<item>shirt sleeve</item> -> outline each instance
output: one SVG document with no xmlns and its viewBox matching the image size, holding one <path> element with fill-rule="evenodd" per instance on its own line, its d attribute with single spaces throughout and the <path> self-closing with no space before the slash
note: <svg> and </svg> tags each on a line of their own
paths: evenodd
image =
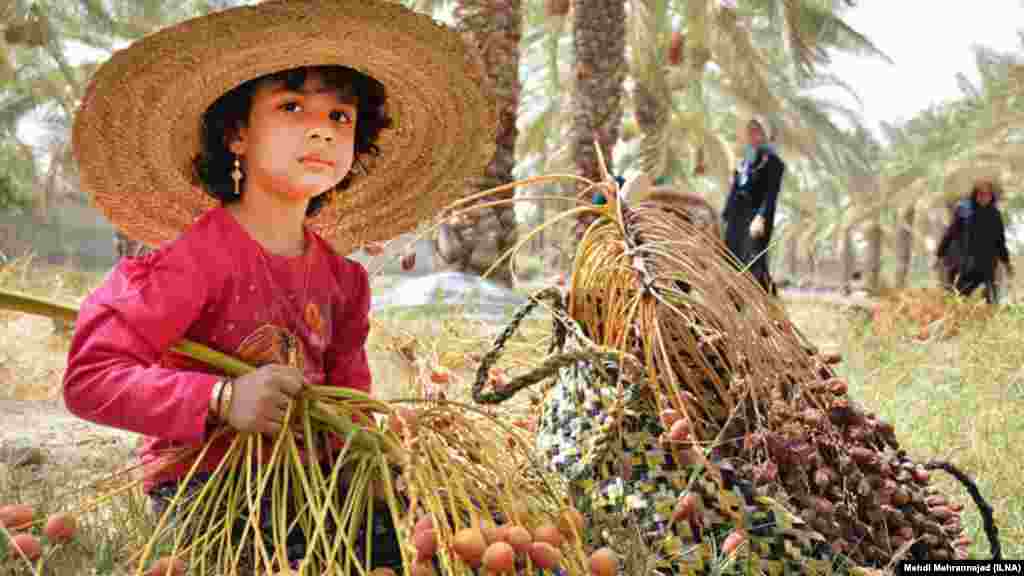
<svg viewBox="0 0 1024 576">
<path fill-rule="evenodd" d="M 365 346 L 369 333 L 369 314 L 371 294 L 367 270 L 361 265 L 350 261 L 345 261 L 343 285 L 351 291 L 344 305 L 335 307 L 333 323 L 334 331 L 331 343 L 328 348 L 326 361 L 327 381 L 329 385 L 354 389 L 371 394 L 371 375 Z"/>
<path fill-rule="evenodd" d="M 218 376 L 207 373 L 172 369 L 161 365 L 160 360 L 167 350 L 182 339 L 206 305 L 209 289 L 205 283 L 211 275 L 196 273 L 196 259 L 187 248 L 173 244 L 164 249 L 136 258 L 123 258 L 100 287 L 90 295 L 81 306 L 70 348 L 63 383 L 64 400 L 69 411 L 79 417 L 100 424 L 186 444 L 196 444 L 204 441 L 210 394 Z"/>
</svg>

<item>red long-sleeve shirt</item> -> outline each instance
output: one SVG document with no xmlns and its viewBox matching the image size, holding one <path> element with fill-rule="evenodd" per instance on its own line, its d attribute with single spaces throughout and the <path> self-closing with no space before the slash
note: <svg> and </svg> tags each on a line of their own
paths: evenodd
<svg viewBox="0 0 1024 576">
<path fill-rule="evenodd" d="M 200 445 L 207 439 L 210 395 L 219 375 L 191 360 L 169 352 L 170 347 L 185 338 L 259 365 L 271 362 L 289 363 L 288 342 L 297 342 L 295 359 L 309 383 L 334 385 L 370 392 L 371 379 L 364 345 L 369 331 L 370 292 L 367 271 L 358 263 L 338 256 L 324 240 L 307 229 L 307 253 L 298 257 L 283 257 L 264 251 L 223 207 L 202 215 L 181 237 L 157 251 L 138 258 L 123 259 L 80 307 L 64 379 L 64 400 L 69 411 L 84 419 L 147 436 L 139 454 L 143 464 L 151 464 L 163 450 Z M 144 489 L 185 476 L 193 462 L 184 462 L 146 477 Z M 199 468 L 212 471 L 225 454 L 230 437 L 211 447 Z"/>
</svg>

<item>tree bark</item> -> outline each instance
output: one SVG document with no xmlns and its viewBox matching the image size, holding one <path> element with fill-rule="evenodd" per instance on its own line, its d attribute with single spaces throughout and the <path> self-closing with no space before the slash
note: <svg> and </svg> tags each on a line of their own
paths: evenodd
<svg viewBox="0 0 1024 576">
<path fill-rule="evenodd" d="M 807 275 L 812 285 L 819 285 L 822 283 L 822 279 L 818 277 L 818 246 L 811 237 L 809 244 L 806 248 L 807 267 L 808 273 Z"/>
<path fill-rule="evenodd" d="M 635 75 L 635 86 L 633 92 L 634 113 L 641 136 L 640 168 L 654 180 L 663 175 L 668 166 L 666 133 L 670 118 L 669 101 L 671 95 L 665 82 L 665 74 L 663 70 L 648 70 Z M 657 60 L 647 63 L 647 66 L 657 68 Z M 650 58 L 655 59 L 657 55 L 651 54 Z"/>
<path fill-rule="evenodd" d="M 623 111 L 623 83 L 626 72 L 625 47 L 625 5 L 623 0 L 574 0 L 573 23 L 573 42 L 575 58 L 575 82 L 572 107 L 571 144 L 577 174 L 594 182 L 602 177 L 597 152 L 593 143 L 597 141 L 609 171 L 613 170 L 612 151 L 618 139 Z"/>
<path fill-rule="evenodd" d="M 873 294 L 878 295 L 881 289 L 881 258 L 883 234 L 883 230 L 880 221 L 880 214 L 869 221 L 869 226 L 866 237 L 868 242 L 867 251 L 867 289 Z"/>
<path fill-rule="evenodd" d="M 842 274 L 842 283 L 844 290 L 848 290 L 852 288 L 852 284 L 856 270 L 856 257 L 853 240 L 853 229 L 847 225 L 843 230 L 841 254 Z"/>
<path fill-rule="evenodd" d="M 515 148 L 518 132 L 516 124 L 521 86 L 519 79 L 519 47 L 522 23 L 521 0 L 504 0 L 500 2 L 485 0 L 461 0 L 456 4 L 455 15 L 466 40 L 479 50 L 495 89 L 499 114 L 499 126 L 496 139 L 497 152 L 483 174 L 474 184 L 470 193 L 495 187 L 512 181 L 515 162 Z M 513 204 L 489 208 L 480 208 L 464 218 L 441 224 L 435 246 L 435 252 L 444 267 L 466 273 L 482 275 L 517 241 L 517 223 Z M 511 262 L 506 262 L 491 274 L 490 278 L 506 285 L 511 283 Z M 480 200 L 480 203 L 514 198 L 514 190 Z"/>
<path fill-rule="evenodd" d="M 800 270 L 799 269 L 799 243 L 798 234 L 793 233 L 788 236 L 785 241 L 786 249 L 786 267 L 790 280 L 793 284 L 797 284 L 799 281 Z"/>
<path fill-rule="evenodd" d="M 913 252 L 913 230 L 916 213 L 915 205 L 912 203 L 901 212 L 899 233 L 897 239 L 897 268 L 894 286 L 901 289 L 906 287 L 911 267 Z"/>
</svg>

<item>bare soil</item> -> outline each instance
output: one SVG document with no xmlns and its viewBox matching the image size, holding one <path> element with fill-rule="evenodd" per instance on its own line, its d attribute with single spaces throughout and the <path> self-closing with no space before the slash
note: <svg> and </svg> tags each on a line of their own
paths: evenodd
<svg viewBox="0 0 1024 576">
<path fill-rule="evenodd" d="M 2 459 L 0 466 L 15 466 L 23 463 L 41 464 L 43 469 L 53 466 L 93 469 L 102 463 L 108 463 L 120 453 L 127 462 L 138 438 L 136 434 L 94 424 L 79 418 L 70 413 L 59 400 L 20 400 L 0 399 L 0 455 Z"/>
</svg>

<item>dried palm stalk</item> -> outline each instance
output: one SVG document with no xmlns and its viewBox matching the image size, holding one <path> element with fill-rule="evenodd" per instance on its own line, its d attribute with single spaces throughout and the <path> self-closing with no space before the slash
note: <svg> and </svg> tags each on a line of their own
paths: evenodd
<svg viewBox="0 0 1024 576">
<path fill-rule="evenodd" d="M 652 200 L 627 206 L 615 202 L 593 209 L 601 215 L 584 233 L 577 250 L 567 296 L 568 314 L 597 348 L 631 356 L 642 364 L 644 382 L 660 413 L 677 413 L 687 424 L 693 443 L 708 450 L 713 460 L 733 461 L 740 475 L 753 481 L 761 491 L 800 511 L 803 519 L 833 543 L 833 550 L 860 565 L 886 566 L 898 551 L 919 558 L 950 558 L 963 552 L 960 513 L 946 505 L 947 498 L 931 485 L 926 467 L 947 469 L 944 463 L 919 464 L 909 459 L 896 440 L 895 427 L 860 408 L 848 395 L 846 386 L 787 318 L 784 309 L 764 292 L 749 274 L 737 273 L 739 266 L 719 240 L 702 232 L 683 210 Z M 983 512 L 990 510 L 971 485 L 967 487 Z M 995 556 L 999 553 L 994 531 L 988 532 Z"/>
<path fill-rule="evenodd" d="M 565 487 L 556 476 L 544 473 L 542 465 L 536 461 L 528 434 L 522 428 L 508 426 L 472 407 L 452 402 L 425 403 L 414 417 L 411 428 L 404 429 L 404 445 L 409 458 L 400 482 L 404 484 L 409 510 L 404 519 L 407 531 L 411 532 L 415 519 L 429 516 L 442 542 L 451 543 L 457 531 L 467 528 L 481 528 L 488 543 L 494 538 L 499 524 L 509 523 L 527 528 L 533 534 L 542 526 L 558 527 L 565 537 L 562 568 L 569 574 L 582 575 L 587 573 L 588 560 L 583 551 L 584 540 L 573 534 L 565 519 L 570 509 Z M 439 549 L 443 574 L 462 574 L 459 564 L 443 543 Z M 531 565 L 521 564 L 519 569 L 528 574 L 538 573 Z"/>
<path fill-rule="evenodd" d="M 194 491 L 197 465 L 188 472 L 141 550 L 132 558 L 137 576 L 159 555 L 185 561 L 197 573 L 291 573 L 287 562 L 288 534 L 298 531 L 305 537 L 306 553 L 298 574 L 366 574 L 372 554 L 371 506 L 385 509 L 396 526 L 406 573 L 412 569 L 416 553 L 409 545 L 415 522 L 429 516 L 438 540 L 439 567 L 444 575 L 474 574 L 474 569 L 451 552 L 456 532 L 466 528 L 478 529 L 486 535 L 499 523 L 513 522 L 533 532 L 543 526 L 562 527 L 561 568 L 569 575 L 584 575 L 588 564 L 581 537 L 571 537 L 577 523 L 561 522 L 569 512 L 564 488 L 534 460 L 525 434 L 472 407 L 444 401 L 378 401 L 358 391 L 325 386 L 307 386 L 289 409 L 284 430 L 271 440 L 256 434 L 234 434 L 225 429 L 215 432 L 203 445 L 174 451 L 146 467 L 149 472 L 182 460 L 199 462 L 211 445 L 232 433 L 230 447 L 218 467 Z M 111 499 L 139 487 L 144 478 L 129 468 L 96 484 L 97 492 L 71 507 L 76 515 L 97 509 Z M 0 308 L 69 319 L 75 318 L 75 307 L 0 290 Z M 185 341 L 174 350 L 206 364 L 215 372 L 241 376 L 255 368 L 201 345 Z M 522 570 L 537 572 L 527 556 L 520 560 Z M 264 494 L 270 494 L 270 511 L 259 505 Z"/>
<path fill-rule="evenodd" d="M 725 463 L 710 462 L 704 451 L 675 442 L 660 422 L 638 361 L 619 351 L 601 349 L 580 332 L 578 324 L 567 317 L 558 290 L 549 289 L 532 296 L 532 303 L 551 301 L 556 319 L 555 355 L 549 356 L 537 370 L 519 377 L 500 390 L 486 391 L 486 368 L 497 359 L 512 330 L 531 308 L 521 310 L 485 357 L 474 387 L 474 398 L 480 402 L 499 402 L 524 386 L 557 376 L 538 409 L 540 421 L 535 444 L 549 466 L 568 481 L 574 505 L 593 519 L 595 546 L 609 545 L 623 557 L 625 574 L 715 574 L 714 565 L 745 567 L 740 573 L 781 569 L 790 573 L 825 574 L 834 573 L 823 536 L 810 534 L 791 513 L 769 498 L 757 497 L 750 492 L 750 483 L 736 478 L 735 471 Z"/>
<path fill-rule="evenodd" d="M 785 321 L 784 311 L 766 298 L 749 276 L 737 274 L 724 245 L 695 226 L 685 212 L 653 200 L 627 208 L 616 205 L 584 235 L 577 252 L 568 293 L 568 311 L 595 343 L 630 353 L 642 362 L 661 411 L 673 409 L 681 413 L 698 436 L 709 440 L 719 436 L 737 407 L 745 403 L 751 412 L 732 419 L 733 426 L 749 426 L 753 431 L 765 417 L 772 390 L 780 389 L 784 375 L 796 368 L 811 372 L 811 364 L 804 359 L 801 366 L 788 366 L 803 355 L 799 341 L 778 339 L 765 346 L 766 337 Z"/>
</svg>

